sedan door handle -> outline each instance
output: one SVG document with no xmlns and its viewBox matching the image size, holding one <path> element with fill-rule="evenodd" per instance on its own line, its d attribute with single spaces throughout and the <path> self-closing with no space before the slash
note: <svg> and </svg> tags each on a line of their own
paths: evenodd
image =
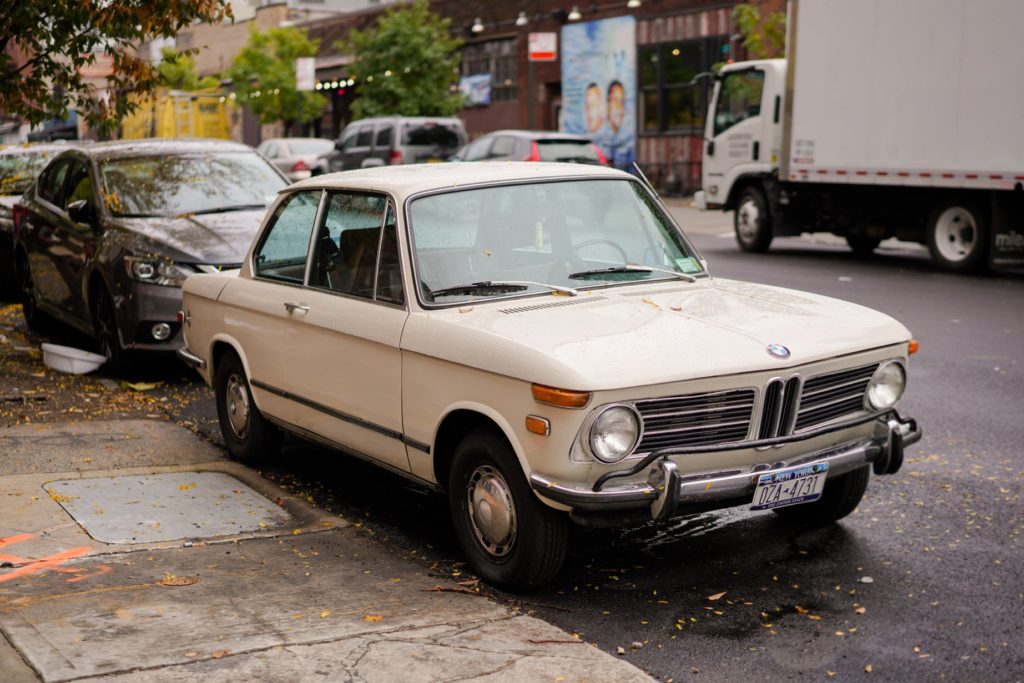
<svg viewBox="0 0 1024 683">
<path fill-rule="evenodd" d="M 300 304 L 292 303 L 284 303 L 284 306 L 289 313 L 293 313 L 297 311 L 304 313 L 309 311 L 309 306 Z"/>
</svg>

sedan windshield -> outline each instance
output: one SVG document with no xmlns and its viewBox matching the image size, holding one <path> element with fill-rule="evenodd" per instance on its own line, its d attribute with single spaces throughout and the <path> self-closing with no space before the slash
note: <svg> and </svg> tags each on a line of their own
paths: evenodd
<svg viewBox="0 0 1024 683">
<path fill-rule="evenodd" d="M 278 191 L 287 184 L 270 164 L 253 152 L 236 152 L 199 155 L 179 155 L 171 154 L 158 156 L 108 159 L 100 163 L 100 174 L 103 185 L 103 199 L 108 209 L 116 216 L 177 216 L 185 214 L 221 212 L 247 208 L 261 208 L 272 202 Z"/>
<path fill-rule="evenodd" d="M 676 279 L 690 281 L 703 273 L 702 264 L 667 217 L 638 182 L 611 179 L 520 184 L 449 192 L 421 197 L 410 204 L 410 231 L 422 299 L 427 304 L 454 304 L 466 301 L 544 293 L 574 295 L 578 289 L 641 281 Z"/>
</svg>

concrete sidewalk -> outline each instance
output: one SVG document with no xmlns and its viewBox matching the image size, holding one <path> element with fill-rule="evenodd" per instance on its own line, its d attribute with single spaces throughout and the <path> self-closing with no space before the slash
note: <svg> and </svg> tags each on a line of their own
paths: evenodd
<svg viewBox="0 0 1024 683">
<path fill-rule="evenodd" d="M 542 621 L 510 611 L 466 587 L 427 575 L 421 565 L 399 558 L 343 520 L 314 509 L 271 484 L 250 469 L 224 459 L 219 450 L 169 422 L 145 420 L 14 427 L 0 433 L 0 678 L 5 683 L 28 681 L 300 681 L 304 680 L 387 681 L 651 681 L 642 671 Z M 194 530 L 190 538 L 175 537 L 183 524 Z"/>
</svg>

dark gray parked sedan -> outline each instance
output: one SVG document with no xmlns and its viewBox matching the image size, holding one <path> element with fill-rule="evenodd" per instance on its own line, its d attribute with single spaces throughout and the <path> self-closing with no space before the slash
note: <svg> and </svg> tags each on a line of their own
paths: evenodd
<svg viewBox="0 0 1024 683">
<path fill-rule="evenodd" d="M 175 351 L 180 345 L 180 326 L 176 319 L 181 302 L 181 285 L 190 274 L 239 266 L 270 203 L 287 182 L 273 166 L 248 146 L 219 140 L 144 140 L 106 143 L 66 151 L 52 160 L 22 197 L 15 233 L 15 260 L 26 321 L 35 329 L 51 317 L 94 336 L 111 366 L 123 365 L 128 350 Z"/>
</svg>

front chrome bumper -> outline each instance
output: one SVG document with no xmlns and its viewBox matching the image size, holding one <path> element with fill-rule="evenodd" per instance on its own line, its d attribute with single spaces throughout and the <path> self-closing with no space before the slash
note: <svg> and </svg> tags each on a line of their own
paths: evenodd
<svg viewBox="0 0 1024 683">
<path fill-rule="evenodd" d="M 623 514 L 648 509 L 651 519 L 666 519 L 675 515 L 741 505 L 752 499 L 760 475 L 795 466 L 828 463 L 828 477 L 832 478 L 871 464 L 877 474 L 894 474 L 902 464 L 903 448 L 918 441 L 923 434 L 914 419 L 903 420 L 893 411 L 875 418 L 884 436 L 860 439 L 780 462 L 757 464 L 745 469 L 714 472 L 681 473 L 677 464 L 667 456 L 687 454 L 684 449 L 667 449 L 644 459 L 640 464 L 647 468 L 647 481 L 616 485 L 607 484 L 611 477 L 594 484 L 556 482 L 534 472 L 530 478 L 531 485 L 540 496 L 570 507 L 574 516 L 579 517 Z M 638 465 L 622 472 L 637 473 Z"/>
</svg>

